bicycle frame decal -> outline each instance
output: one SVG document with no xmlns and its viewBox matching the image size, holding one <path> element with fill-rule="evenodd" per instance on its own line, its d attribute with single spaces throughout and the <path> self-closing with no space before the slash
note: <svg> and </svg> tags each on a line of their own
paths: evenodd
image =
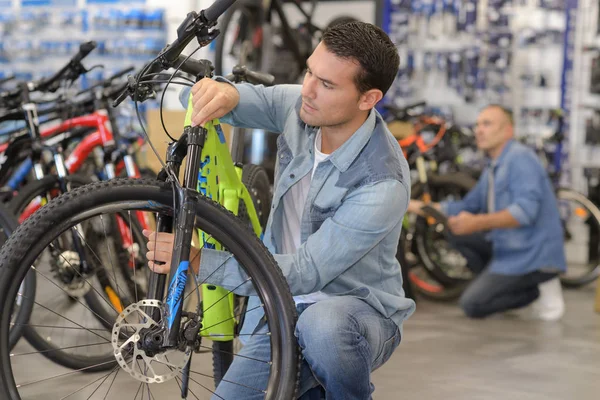
<svg viewBox="0 0 600 400">
<path fill-rule="evenodd" d="M 221 144 L 225 144 L 226 142 L 223 130 L 222 129 L 220 124 L 218 124 L 214 126 L 219 138 Z"/>
<path fill-rule="evenodd" d="M 175 276 L 171 281 L 168 292 L 166 303 L 167 306 L 166 311 L 167 322 L 169 329 L 172 328 L 176 312 L 179 308 L 181 303 L 187 280 L 187 273 L 189 266 L 189 261 L 182 261 L 178 267 Z"/>
<path fill-rule="evenodd" d="M 244 201 L 253 230 L 257 236 L 262 237 L 262 230 L 254 204 L 247 189 L 241 181 L 241 168 L 234 166 L 219 119 L 215 119 L 203 125 L 207 133 L 202 149 L 197 188 L 198 192 L 214 200 L 236 215 L 238 215 L 240 200 Z M 201 289 L 203 304 L 203 328 L 199 334 L 215 341 L 226 341 L 233 340 L 236 322 L 239 317 L 235 315 L 234 306 L 234 295 L 224 288 L 213 285 L 202 284 Z M 223 249 L 219 243 L 199 229 L 198 234 L 201 248 Z M 190 94 L 184 126 L 191 126 L 192 104 L 192 97 Z"/>
</svg>

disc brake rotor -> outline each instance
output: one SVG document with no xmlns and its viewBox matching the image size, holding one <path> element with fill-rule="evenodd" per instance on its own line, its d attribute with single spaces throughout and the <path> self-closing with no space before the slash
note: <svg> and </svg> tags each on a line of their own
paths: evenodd
<svg viewBox="0 0 600 400">
<path fill-rule="evenodd" d="M 136 380 L 147 383 L 163 383 L 174 378 L 182 372 L 192 353 L 192 348 L 188 346 L 185 352 L 175 349 L 169 349 L 152 357 L 148 356 L 141 345 L 143 340 L 142 331 L 160 325 L 144 311 L 151 307 L 158 308 L 162 314 L 162 303 L 158 300 L 142 300 L 127 307 L 118 317 L 114 325 L 111 339 L 115 357 L 120 366 Z"/>
</svg>

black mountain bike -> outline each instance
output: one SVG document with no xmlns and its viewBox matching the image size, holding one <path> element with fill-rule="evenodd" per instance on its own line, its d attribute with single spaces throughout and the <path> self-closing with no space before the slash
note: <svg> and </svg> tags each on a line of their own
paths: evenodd
<svg viewBox="0 0 600 400">
<path fill-rule="evenodd" d="M 212 152 L 216 146 L 224 146 L 219 125 L 207 124 L 206 128 L 186 126 L 180 138 L 169 145 L 166 164 L 156 180 L 120 179 L 85 185 L 54 199 L 21 224 L 0 251 L 0 398 L 14 400 L 32 397 L 44 393 L 43 398 L 124 398 L 151 398 L 198 397 L 197 391 L 213 391 L 214 378 L 206 368 L 209 363 L 201 356 L 193 360 L 193 355 L 208 347 L 204 341 L 223 324 L 253 312 L 264 312 L 263 329 L 247 335 L 264 335 L 270 342 L 270 353 L 262 359 L 243 359 L 251 373 L 254 364 L 268 368 L 269 376 L 263 387 L 239 387 L 260 394 L 266 399 L 294 399 L 296 394 L 300 359 L 295 334 L 296 310 L 286 281 L 272 256 L 246 222 L 236 217 L 204 192 L 210 193 L 224 181 L 235 178 L 218 173 L 234 170 L 220 152 L 218 160 Z M 89 309 L 81 308 L 57 309 L 52 303 L 35 305 L 50 309 L 62 321 L 49 328 L 62 330 L 66 340 L 48 351 L 84 351 L 87 365 L 78 369 L 30 368 L 48 362 L 41 352 L 16 346 L 13 352 L 7 347 L 12 308 L 17 298 L 23 295 L 19 290 L 20 283 L 36 262 L 47 262 L 43 254 L 56 240 L 79 224 L 96 224 L 117 214 L 130 215 L 138 211 L 157 214 L 157 231 L 174 233 L 174 246 L 169 275 L 150 273 L 146 296 L 138 297 L 121 312 L 114 310 L 109 331 L 100 321 L 89 318 Z M 152 78 L 162 71 L 173 67 L 194 75 L 196 81 L 212 75 L 212 67 L 209 61 L 194 61 L 180 54 L 195 37 L 202 47 L 207 45 L 219 34 L 214 28 L 217 18 L 233 4 L 236 0 L 217 0 L 211 7 L 199 13 L 191 12 L 178 29 L 178 37 L 134 77 L 130 77 L 127 89 L 117 100 L 117 104 L 129 96 L 139 103 L 153 96 Z M 204 288 L 213 292 L 216 287 L 199 281 L 190 267 L 196 261 L 190 258 L 192 242 L 198 230 L 198 239 L 206 248 L 223 250 L 224 259 L 218 270 L 227 263 L 235 263 L 248 278 L 241 286 L 221 288 L 226 291 L 214 308 L 206 305 Z M 243 296 L 256 296 L 257 304 L 250 306 L 240 316 L 235 309 L 219 311 L 233 293 Z M 255 210 L 247 190 L 239 194 L 224 190 L 222 195 L 244 203 L 248 212 Z M 183 184 L 179 183 L 179 171 L 186 158 Z M 230 314 L 230 318 L 219 320 L 214 315 Z M 255 211 L 250 220 L 259 221 Z M 227 379 L 228 384 L 240 385 Z M 253 223 L 254 231 L 261 229 Z"/>
<path fill-rule="evenodd" d="M 302 22 L 293 28 L 284 9 L 284 0 L 269 0 L 265 2 L 258 0 L 242 0 L 235 3 L 225 14 L 219 24 L 221 35 L 216 39 L 215 73 L 220 76 L 229 73 L 235 64 L 245 65 L 255 70 L 265 70 L 276 77 L 275 83 L 297 83 L 305 69 L 306 61 L 319 41 L 324 29 L 314 25 L 312 20 L 319 1 L 315 0 L 304 1 L 296 0 L 290 1 L 298 10 L 303 17 Z M 337 24 L 357 20 L 349 16 L 339 16 L 330 21 L 327 27 Z"/>
</svg>

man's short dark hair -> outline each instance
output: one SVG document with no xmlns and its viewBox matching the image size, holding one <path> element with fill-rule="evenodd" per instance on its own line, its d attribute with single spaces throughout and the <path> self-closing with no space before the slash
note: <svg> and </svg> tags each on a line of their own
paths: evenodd
<svg viewBox="0 0 600 400">
<path fill-rule="evenodd" d="M 505 116 L 509 122 L 511 126 L 514 126 L 514 120 L 512 111 L 506 107 L 503 106 L 499 104 L 490 104 L 485 107 L 486 109 L 491 108 L 496 108 L 500 110 Z"/>
<path fill-rule="evenodd" d="M 369 90 L 375 88 L 381 90 L 385 95 L 395 79 L 399 66 L 399 57 L 397 48 L 384 31 L 375 25 L 357 21 L 353 21 L 334 25 L 328 28 L 323 34 L 322 41 L 328 51 L 343 59 L 354 59 L 361 65 L 361 70 L 355 77 L 355 84 L 360 93 L 364 93 Z"/>
</svg>

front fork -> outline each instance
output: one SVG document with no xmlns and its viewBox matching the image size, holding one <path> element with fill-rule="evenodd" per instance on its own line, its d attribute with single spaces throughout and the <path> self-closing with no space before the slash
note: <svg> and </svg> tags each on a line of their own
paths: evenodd
<svg viewBox="0 0 600 400">
<path fill-rule="evenodd" d="M 167 163 L 172 172 L 178 177 L 183 158 L 187 155 L 187 162 L 185 171 L 183 187 L 175 187 L 174 217 L 159 214 L 157 222 L 157 232 L 172 232 L 175 225 L 174 250 L 172 256 L 166 300 L 163 306 L 164 312 L 159 333 L 162 337 L 162 348 L 172 348 L 177 346 L 180 338 L 180 326 L 183 303 L 184 291 L 187 281 L 189 265 L 189 258 L 195 221 L 198 174 L 202 149 L 206 136 L 206 129 L 199 127 L 186 127 L 184 133 L 179 141 L 169 145 L 167 157 Z M 163 300 L 166 280 L 166 275 L 154 273 L 150 276 L 148 292 L 148 299 Z M 148 310 L 155 321 L 160 317 L 156 310 Z M 166 180 L 168 174 L 163 170 L 159 175 L 159 180 Z"/>
<path fill-rule="evenodd" d="M 86 254 L 84 246 L 85 240 L 85 234 L 81 224 L 76 224 L 71 230 L 72 239 L 75 250 L 79 256 L 80 266 L 80 273 L 84 276 L 86 276 L 93 271 L 87 260 Z M 71 186 L 67 180 L 68 172 L 63 155 L 60 150 L 53 156 L 57 175 L 58 175 L 60 188 L 62 193 L 66 193 L 72 189 Z"/>
<path fill-rule="evenodd" d="M 164 313 L 159 326 L 152 331 L 152 335 L 159 334 L 162 338 L 162 348 L 172 348 L 178 346 L 182 336 L 180 330 L 184 295 L 190 264 L 190 255 L 193 232 L 195 228 L 195 217 L 201 155 L 207 132 L 203 127 L 186 127 L 184 133 L 178 142 L 169 145 L 167 157 L 167 163 L 175 176 L 179 176 L 179 171 L 183 158 L 188 154 L 183 186 L 175 189 L 174 216 L 159 215 L 157 219 L 157 232 L 172 232 L 175 225 L 174 250 L 172 256 L 166 300 L 163 306 Z M 152 273 L 149 280 L 148 298 L 162 300 L 164 296 L 166 278 L 165 274 Z M 202 303 L 204 309 L 213 308 L 213 300 L 219 301 L 223 299 L 223 293 L 228 294 L 227 290 L 211 285 L 202 285 Z M 181 384 L 182 398 L 187 398 L 190 358 L 183 371 Z M 214 309 L 214 315 L 228 315 L 232 314 L 233 295 L 229 294 L 229 301 L 221 302 L 226 308 L 222 313 Z M 145 310 L 155 322 L 161 318 L 160 311 L 154 307 L 149 307 Z M 230 335 L 216 334 L 222 340 L 233 340 L 233 322 L 232 320 Z M 167 175 L 164 169 L 159 174 L 159 180 L 166 180 Z M 209 324 L 206 319 L 203 314 L 203 324 Z M 199 336 L 197 330 L 193 336 Z M 186 331 L 184 336 L 191 336 Z M 224 324 L 220 324 L 222 329 Z"/>
</svg>

